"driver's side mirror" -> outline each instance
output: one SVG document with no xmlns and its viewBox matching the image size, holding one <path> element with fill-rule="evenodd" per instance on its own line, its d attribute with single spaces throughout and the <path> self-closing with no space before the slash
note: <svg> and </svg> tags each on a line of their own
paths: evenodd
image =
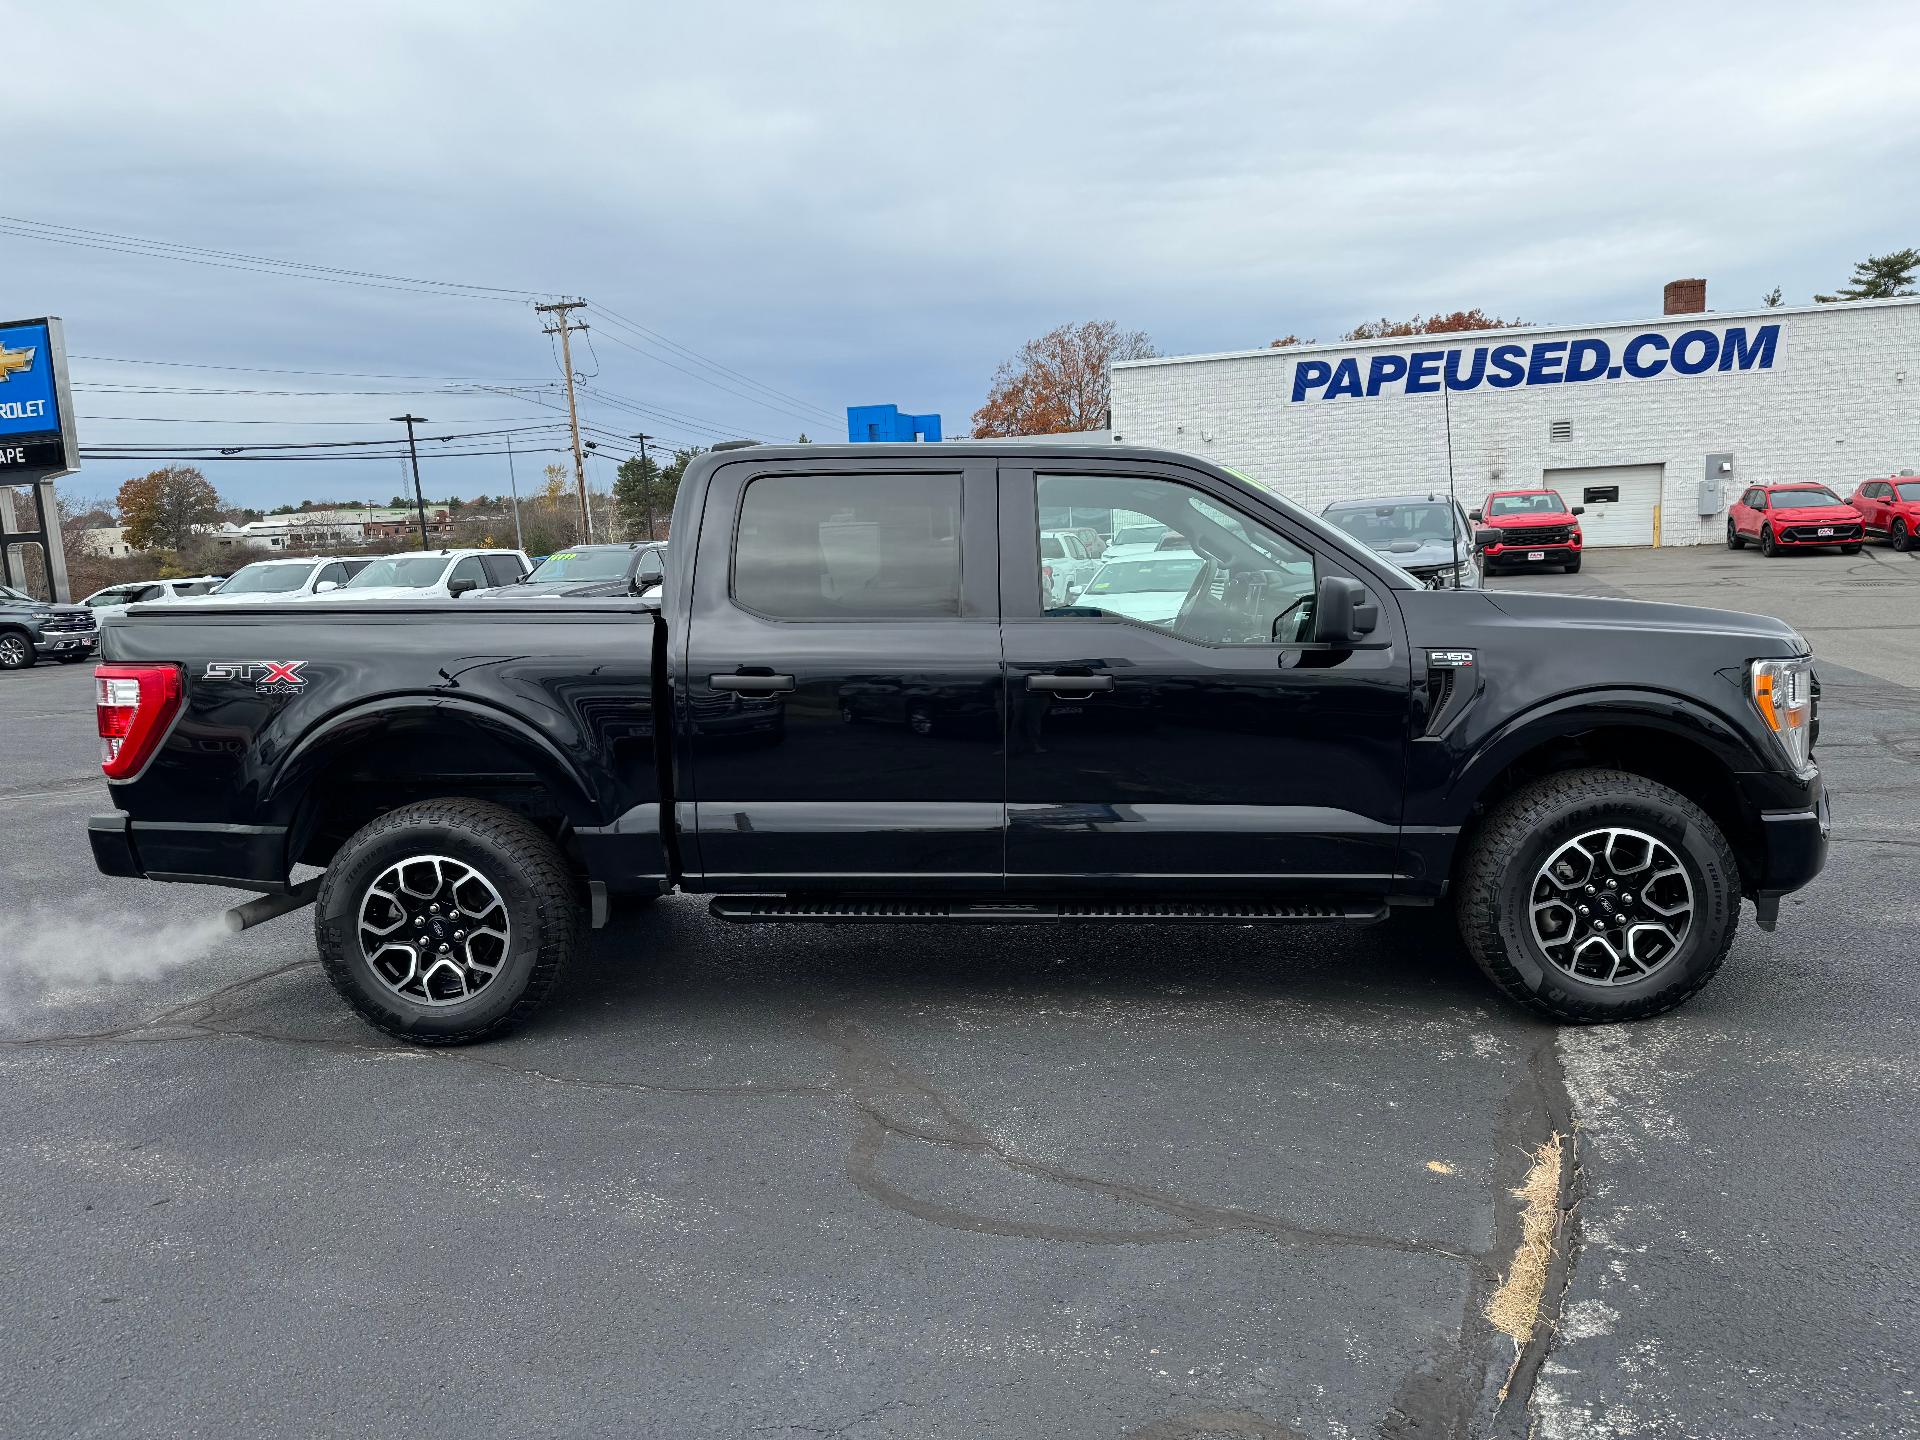
<svg viewBox="0 0 1920 1440">
<path fill-rule="evenodd" d="M 462 578 L 452 579 L 449 583 L 449 593 L 452 598 L 460 598 L 480 588 L 479 583 L 470 578 Z"/>
<path fill-rule="evenodd" d="M 658 560 L 649 557 L 641 560 L 630 583 L 630 594 L 641 595 L 647 590 L 664 582 L 664 568 Z"/>
<path fill-rule="evenodd" d="M 324 580 L 316 583 L 314 587 L 314 593 L 326 593 L 340 588 L 339 582 L 330 580 Z"/>
<path fill-rule="evenodd" d="M 1477 523 L 1481 521 L 1484 517 L 1482 509 L 1476 508 L 1468 512 L 1468 517 L 1470 521 Z"/>
<path fill-rule="evenodd" d="M 1499 543 L 1501 538 L 1501 532 L 1494 527 L 1476 529 L 1474 536 L 1474 543 L 1477 548 L 1484 549 L 1491 545 Z"/>
<path fill-rule="evenodd" d="M 1379 620 L 1379 609 L 1364 584 L 1346 577 L 1330 575 L 1319 580 L 1315 601 L 1314 636 L 1315 642 L 1336 646 L 1353 644 L 1376 628 Z"/>
<path fill-rule="evenodd" d="M 1074 603 L 1082 593 L 1082 588 L 1078 583 L 1069 582 L 1065 590 L 1065 602 L 1070 605 Z"/>
<path fill-rule="evenodd" d="M 1584 505 L 1577 505 L 1570 508 L 1570 513 L 1575 516 L 1579 516 L 1585 514 L 1585 509 Z"/>
</svg>

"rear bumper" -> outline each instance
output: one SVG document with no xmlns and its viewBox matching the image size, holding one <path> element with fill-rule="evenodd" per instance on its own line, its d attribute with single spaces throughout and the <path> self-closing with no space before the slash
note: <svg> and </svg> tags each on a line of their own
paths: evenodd
<svg viewBox="0 0 1920 1440">
<path fill-rule="evenodd" d="M 281 893 L 290 888 L 286 860 L 287 832 L 284 827 L 217 824 L 157 824 L 138 822 L 121 812 L 89 818 L 88 834 L 97 869 L 106 875 L 171 882 L 225 886 L 269 893 Z"/>
</svg>

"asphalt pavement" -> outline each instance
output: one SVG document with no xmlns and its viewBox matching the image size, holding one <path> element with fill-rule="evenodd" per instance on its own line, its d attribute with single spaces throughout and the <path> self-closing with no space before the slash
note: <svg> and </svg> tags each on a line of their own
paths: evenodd
<svg viewBox="0 0 1920 1440">
<path fill-rule="evenodd" d="M 1904 556 L 1778 562 L 1703 550 L 1595 554 L 1582 575 L 1505 582 L 1765 609 L 1803 626 L 1825 658 L 1821 760 L 1835 797 L 1834 856 L 1767 936 L 1746 920 L 1720 978 L 1678 1014 L 1628 1027 L 1558 1031 L 1504 1005 L 1432 925 L 1402 918 L 1377 929 L 723 927 L 687 897 L 614 921 L 554 1005 L 505 1042 L 442 1054 L 396 1046 L 352 1020 L 321 978 L 304 913 L 228 938 L 207 926 L 233 893 L 98 877 L 81 829 L 104 804 L 85 666 L 0 676 L 0 1301 L 0 1431 L 23 1435 L 519 1434 L 802 1437 L 1619 1436 L 1915 1433 L 1915 1113 L 1913 942 L 1920 874 L 1920 561 Z M 1514 1199 L 1533 1148 L 1557 1130 L 1575 1141 L 1560 1191 L 1568 1212 L 1540 1339 L 1521 1355 L 1480 1316 L 1520 1237 Z"/>
</svg>

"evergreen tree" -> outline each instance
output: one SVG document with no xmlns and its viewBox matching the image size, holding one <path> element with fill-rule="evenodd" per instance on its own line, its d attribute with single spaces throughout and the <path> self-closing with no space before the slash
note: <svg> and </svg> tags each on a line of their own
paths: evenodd
<svg viewBox="0 0 1920 1440">
<path fill-rule="evenodd" d="M 1915 274 L 1920 271 L 1920 249 L 1908 248 L 1880 256 L 1870 256 L 1855 265 L 1850 285 L 1831 295 L 1814 295 L 1818 303 L 1858 300 L 1882 299 L 1916 295 Z"/>
</svg>

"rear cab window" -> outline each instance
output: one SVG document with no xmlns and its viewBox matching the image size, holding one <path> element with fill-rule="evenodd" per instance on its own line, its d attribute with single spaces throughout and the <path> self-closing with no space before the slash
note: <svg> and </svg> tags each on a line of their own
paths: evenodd
<svg viewBox="0 0 1920 1440">
<path fill-rule="evenodd" d="M 740 510 L 731 580 L 732 598 L 743 608 L 770 619 L 803 620 L 946 618 L 961 616 L 961 476 L 945 473 L 759 475 L 747 484 Z"/>
</svg>

